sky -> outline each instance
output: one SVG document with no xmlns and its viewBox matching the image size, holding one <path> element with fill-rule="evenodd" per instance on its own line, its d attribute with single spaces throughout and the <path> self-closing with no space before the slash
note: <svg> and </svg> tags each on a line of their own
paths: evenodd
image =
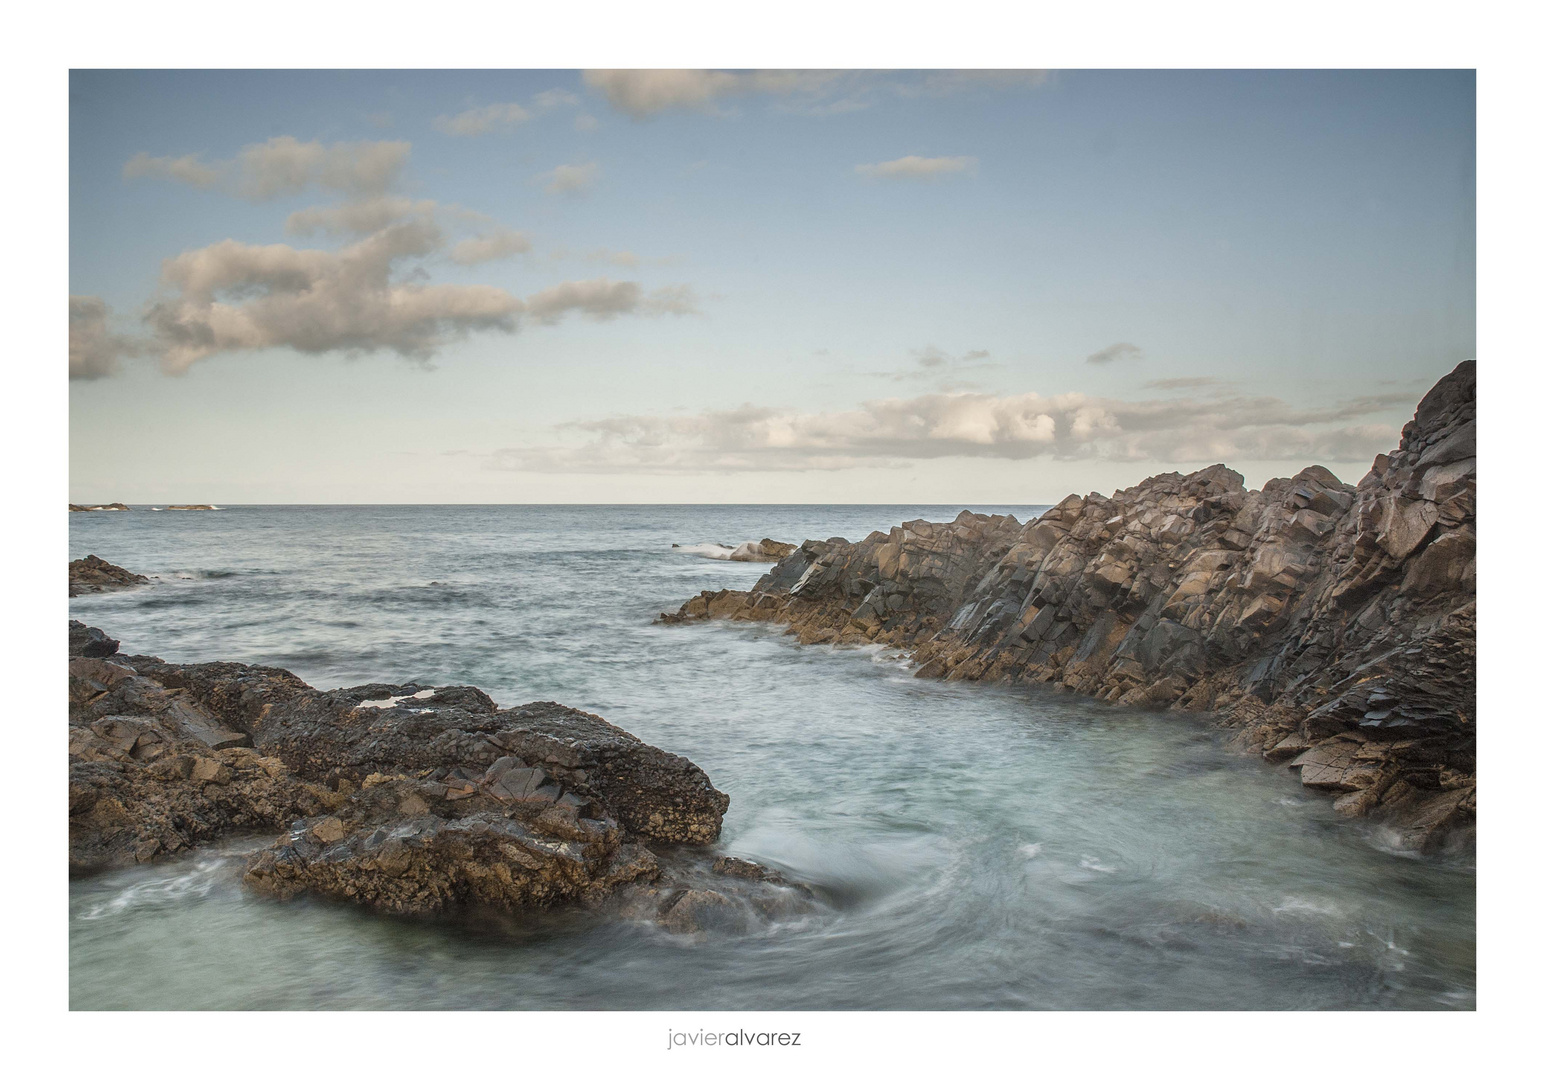
<svg viewBox="0 0 1545 1080">
<path fill-rule="evenodd" d="M 1168 71 L 452 71 L 74 71 L 70 84 L 70 499 L 77 502 L 354 503 L 742 502 L 1027 504 L 1131 485 L 1154 473 L 1229 463 L 1253 485 L 1321 463 L 1355 484 L 1435 380 L 1475 352 L 1475 83 L 1473 71 Z"/>
</svg>

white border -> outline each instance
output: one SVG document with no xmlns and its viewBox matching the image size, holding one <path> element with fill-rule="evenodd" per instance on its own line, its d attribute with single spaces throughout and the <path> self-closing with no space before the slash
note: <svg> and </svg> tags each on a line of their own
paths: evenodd
<svg viewBox="0 0 1545 1080">
<path fill-rule="evenodd" d="M 1528 656 L 1540 559 L 1532 513 L 1533 433 L 1541 406 L 1538 331 L 1540 224 L 1538 36 L 1522 5 L 1409 3 L 1142 4 L 1121 0 L 1086 6 L 854 4 L 591 3 L 538 10 L 508 3 L 338 4 L 281 2 L 257 6 L 198 3 L 30 5 L 8 16 L 9 62 L 2 72 L 12 119 L 4 180 L 15 238 L 4 271 L 13 334 L 6 366 L 7 582 L 8 756 L 7 961 L 0 984 L 18 1039 L 8 1057 L 19 1066 L 129 1074 L 214 1070 L 224 1076 L 338 1069 L 446 1075 L 627 1068 L 630 1073 L 747 1074 L 880 1069 L 908 1074 L 998 1066 L 1016 1073 L 1295 1076 L 1326 1070 L 1502 1073 L 1511 1054 L 1537 1061 L 1525 1028 L 1539 968 L 1534 817 L 1524 799 L 1538 770 L 1539 713 Z M 59 559 L 66 546 L 67 400 L 62 361 L 67 215 L 67 71 L 68 67 L 541 67 L 676 65 L 838 67 L 1478 67 L 1480 96 L 1478 204 L 1481 387 L 1488 526 L 1481 544 L 1485 806 L 1480 884 L 1480 1008 L 1477 1014 L 691 1014 L 231 1015 L 177 1018 L 67 1013 L 63 818 L 53 762 L 59 748 Z M 805 1031 L 802 1049 L 737 1053 L 723 1048 L 665 1052 L 665 1029 L 741 1026 Z"/>
</svg>

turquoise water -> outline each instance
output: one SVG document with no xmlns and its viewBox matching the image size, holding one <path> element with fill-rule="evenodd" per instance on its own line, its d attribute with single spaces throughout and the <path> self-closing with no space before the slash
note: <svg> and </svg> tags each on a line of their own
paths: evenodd
<svg viewBox="0 0 1545 1080">
<path fill-rule="evenodd" d="M 73 1008 L 1098 1009 L 1475 1008 L 1475 876 L 1473 859 L 1421 859 L 1393 850 L 1374 827 L 1341 819 L 1285 770 L 1230 752 L 1202 718 L 1118 708 L 1048 691 L 916 680 L 901 657 L 881 650 L 802 647 L 773 627 L 726 623 L 659 628 L 650 619 L 705 588 L 747 587 L 766 567 L 708 560 L 670 545 L 863 535 L 913 517 L 951 519 L 960 507 L 621 507 L 244 507 L 212 512 L 72 514 L 70 557 L 93 553 L 159 579 L 147 589 L 71 600 L 72 615 L 122 638 L 125 649 L 175 661 L 234 660 L 286 667 L 320 688 L 375 681 L 478 684 L 503 706 L 550 698 L 599 714 L 650 742 L 693 759 L 731 796 L 721 850 L 772 863 L 816 887 L 824 902 L 816 914 L 736 937 L 678 938 L 652 927 L 576 913 L 399 921 L 327 904 L 262 902 L 240 888 L 241 851 L 267 839 L 250 837 L 173 862 L 71 882 L 71 999 Z M 1028 519 L 1039 508 L 971 506 Z"/>
</svg>

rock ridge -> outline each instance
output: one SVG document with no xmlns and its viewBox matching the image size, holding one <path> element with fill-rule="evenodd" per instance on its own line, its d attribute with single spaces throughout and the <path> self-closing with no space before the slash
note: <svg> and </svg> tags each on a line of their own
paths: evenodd
<svg viewBox="0 0 1545 1080">
<path fill-rule="evenodd" d="M 667 624 L 718 618 L 783 623 L 803 643 L 884 644 L 910 651 L 923 677 L 1045 684 L 1122 704 L 1216 712 L 1244 747 L 1299 771 L 1304 786 L 1335 795 L 1338 812 L 1386 820 L 1399 830 L 1399 842 L 1425 852 L 1472 840 L 1475 814 L 1476 426 L 1474 361 L 1465 361 L 1428 391 L 1393 452 L 1380 455 L 1355 487 L 1318 465 L 1247 491 L 1240 474 L 1219 464 L 1186 475 L 1165 473 L 1111 495 L 1070 496 L 1032 522 L 963 512 L 951 523 L 909 522 L 853 543 L 843 538 L 807 541 L 745 591 L 704 592 L 660 619 Z"/>
</svg>

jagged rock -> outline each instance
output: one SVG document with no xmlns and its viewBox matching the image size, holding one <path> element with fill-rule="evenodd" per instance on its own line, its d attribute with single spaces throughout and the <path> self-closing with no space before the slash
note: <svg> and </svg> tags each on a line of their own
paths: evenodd
<svg viewBox="0 0 1545 1080">
<path fill-rule="evenodd" d="M 73 597 L 85 594 L 110 591 L 148 583 L 149 579 L 108 562 L 94 555 L 87 555 L 87 557 L 69 562 L 69 596 Z"/>
<path fill-rule="evenodd" d="M 110 657 L 118 651 L 120 642 L 109 637 L 100 629 L 88 626 L 76 620 L 71 620 L 69 624 L 69 656 L 74 657 L 88 657 L 97 658 Z"/>
<path fill-rule="evenodd" d="M 910 521 L 854 544 L 842 538 L 807 541 L 769 570 L 749 591 L 705 592 L 659 620 L 668 623 L 724 618 L 782 623 L 804 643 L 879 643 L 909 650 L 921 676 L 1049 684 L 1119 703 L 1218 711 L 1245 745 L 1275 761 L 1297 760 L 1308 786 L 1344 794 L 1337 808 L 1391 820 L 1420 848 L 1473 830 L 1475 717 L 1475 365 L 1468 360 L 1438 382 L 1420 403 L 1396 450 L 1379 458 L 1355 488 L 1318 465 L 1247 491 L 1239 474 L 1219 464 L 1187 475 L 1165 473 L 1111 495 L 1070 496 L 1032 522 L 963 512 L 950 524 Z M 1469 797 L 1435 804 L 1406 790 L 1430 790 L 1442 768 L 1471 784 Z M 1343 762 L 1349 739 L 1362 758 Z"/>
<path fill-rule="evenodd" d="M 598 717 L 547 701 L 503 710 L 477 688 L 373 685 L 323 692 L 283 670 L 227 663 L 174 665 L 151 656 L 70 659 L 70 862 L 72 874 L 154 860 L 237 831 L 267 830 L 285 835 L 250 860 L 245 881 L 259 892 L 283 898 L 309 893 L 395 912 L 429 912 L 464 903 L 509 907 L 602 899 L 621 885 L 657 878 L 659 866 L 646 841 L 703 846 L 716 839 L 729 801 L 691 761 L 648 745 Z M 72 642 L 109 640 L 99 631 L 72 626 Z"/>
</svg>

